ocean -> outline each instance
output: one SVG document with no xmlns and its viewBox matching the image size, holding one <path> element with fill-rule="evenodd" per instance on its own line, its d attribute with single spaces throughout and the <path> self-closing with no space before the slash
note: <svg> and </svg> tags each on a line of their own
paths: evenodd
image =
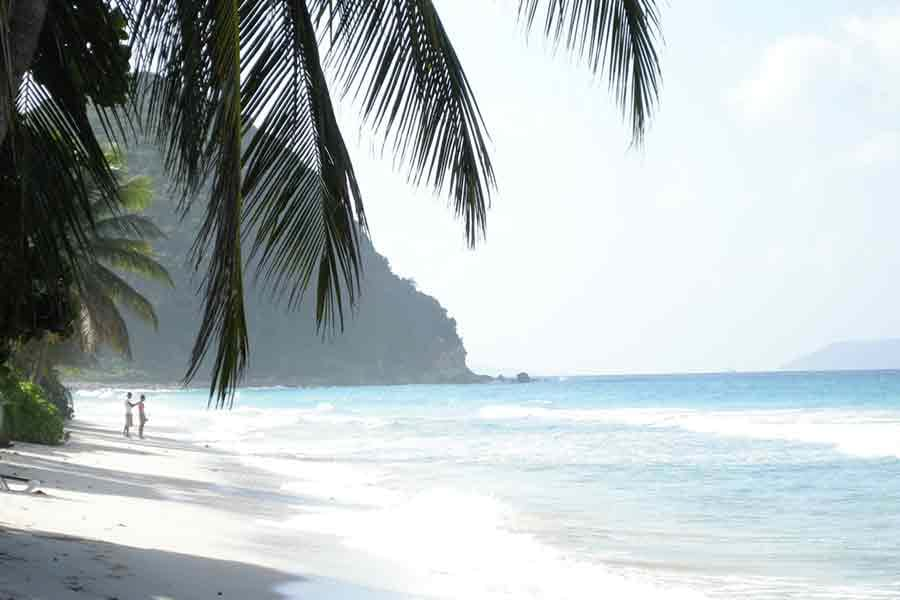
<svg viewBox="0 0 900 600">
<path fill-rule="evenodd" d="M 548 378 L 526 384 L 240 389 L 233 411 L 207 411 L 205 390 L 149 391 L 149 429 L 191 423 L 193 441 L 234 451 L 247 466 L 279 473 L 284 494 L 320 498 L 320 503 L 298 503 L 283 527 L 333 536 L 339 543 L 387 562 L 449 598 L 563 600 L 607 598 L 686 599 L 900 599 L 900 372 L 840 372 Z M 77 392 L 76 416 L 117 425 L 121 419 L 121 393 L 116 389 Z"/>
</svg>

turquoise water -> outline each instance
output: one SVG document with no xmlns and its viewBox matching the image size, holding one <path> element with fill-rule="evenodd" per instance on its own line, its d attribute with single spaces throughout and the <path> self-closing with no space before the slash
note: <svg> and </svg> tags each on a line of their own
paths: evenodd
<svg viewBox="0 0 900 600">
<path fill-rule="evenodd" d="M 299 509 L 285 526 L 334 534 L 350 546 L 394 562 L 402 569 L 430 579 L 451 598 L 568 598 L 625 597 L 648 598 L 900 598 L 900 372 L 867 373 L 749 374 L 548 379 L 529 384 L 240 390 L 233 413 L 204 413 L 197 441 L 218 444 L 240 453 L 249 464 L 282 473 L 286 491 L 336 500 L 336 506 Z M 203 391 L 153 394 L 154 425 L 206 405 Z M 94 393 L 76 399 L 79 411 L 100 411 L 113 399 Z"/>
</svg>

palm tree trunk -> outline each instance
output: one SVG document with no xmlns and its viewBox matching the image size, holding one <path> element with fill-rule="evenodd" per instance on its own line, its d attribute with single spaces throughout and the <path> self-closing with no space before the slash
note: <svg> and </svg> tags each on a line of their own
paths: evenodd
<svg viewBox="0 0 900 600">
<path fill-rule="evenodd" d="M 8 130 L 16 94 L 25 73 L 30 67 L 35 54 L 47 11 L 48 0 L 14 0 L 10 2 L 3 2 L 8 5 L 7 23 L 0 23 L 0 41 L 8 44 L 7 48 L 0 47 L 0 56 L 8 61 L 0 63 L 4 79 L 0 84 L 0 145 L 4 141 Z M 4 56 L 4 50 L 8 50 L 8 56 Z"/>
<path fill-rule="evenodd" d="M 44 371 L 44 365 L 46 361 L 46 356 L 50 343 L 50 335 L 45 333 L 39 342 L 39 348 L 38 353 L 32 368 L 32 372 L 30 378 L 31 383 L 39 383 L 41 376 Z"/>
</svg>

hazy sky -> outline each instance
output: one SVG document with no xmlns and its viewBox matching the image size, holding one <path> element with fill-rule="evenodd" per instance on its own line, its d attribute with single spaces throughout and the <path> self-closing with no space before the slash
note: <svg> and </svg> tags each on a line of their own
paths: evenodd
<svg viewBox="0 0 900 600">
<path fill-rule="evenodd" d="M 900 9 L 888 2 L 765 2 L 679 1 L 663 7 L 662 102 L 642 150 L 629 149 L 629 131 L 602 82 L 561 52 L 555 54 L 538 36 L 527 43 L 515 23 L 513 0 L 439 0 L 437 4 L 476 92 L 490 132 L 500 187 L 489 215 L 487 240 L 474 251 L 465 249 L 462 224 L 453 220 L 445 199 L 409 186 L 388 159 L 377 159 L 368 137 L 357 138 L 354 112 L 344 108 L 340 115 L 353 141 L 375 244 L 400 275 L 414 278 L 422 290 L 437 297 L 457 321 L 472 367 L 483 372 L 524 369 L 538 373 L 608 373 L 767 369 L 835 340 L 900 336 L 900 207 L 896 198 L 900 146 Z"/>
</svg>

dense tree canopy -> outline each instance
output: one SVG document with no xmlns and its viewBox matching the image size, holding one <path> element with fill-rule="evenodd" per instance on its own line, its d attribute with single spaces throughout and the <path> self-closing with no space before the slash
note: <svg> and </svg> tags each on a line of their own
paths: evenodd
<svg viewBox="0 0 900 600">
<path fill-rule="evenodd" d="M 0 345 L 7 354 L 13 342 L 23 342 L 48 332 L 66 335 L 71 331 L 76 314 L 69 292 L 79 277 L 73 259 L 84 248 L 92 223 L 91 204 L 116 204 L 115 178 L 87 118 L 87 105 L 93 105 L 111 127 L 109 108 L 122 105 L 128 99 L 130 53 L 123 14 L 99 0 L 73 2 L 0 2 L 0 50 L 6 75 L 0 83 L 0 225 L 0 289 L 17 292 L 3 294 L 0 303 Z"/>
</svg>

